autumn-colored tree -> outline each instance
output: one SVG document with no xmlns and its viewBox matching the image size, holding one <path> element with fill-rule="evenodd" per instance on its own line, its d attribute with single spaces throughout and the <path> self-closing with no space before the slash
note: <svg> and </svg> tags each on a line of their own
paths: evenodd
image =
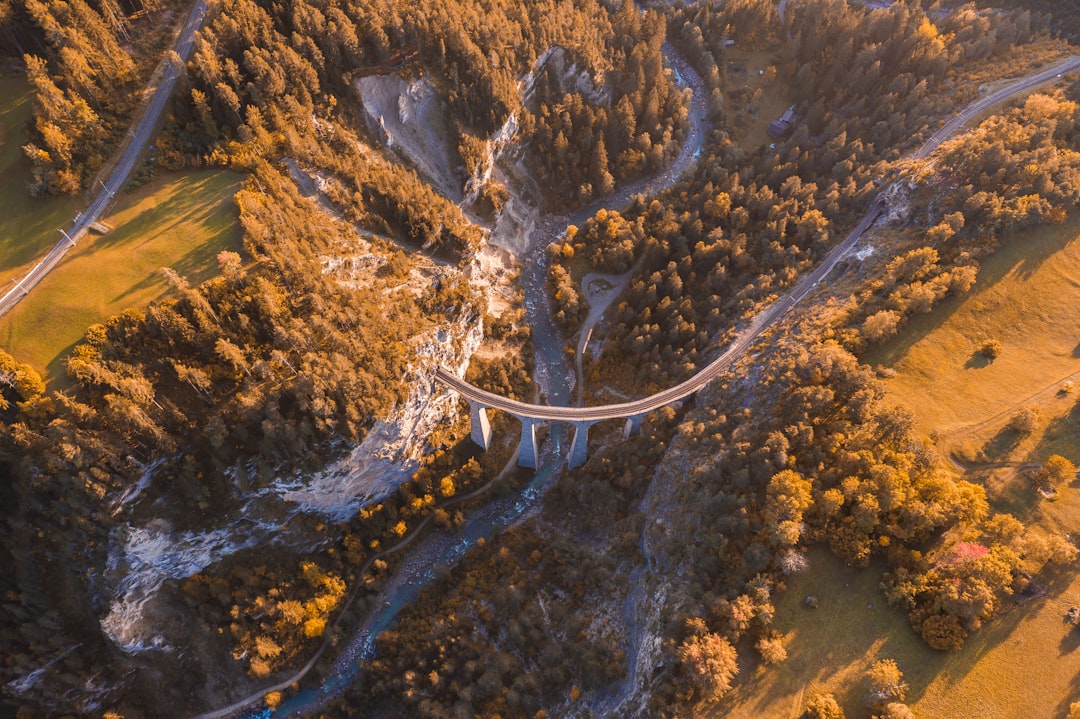
<svg viewBox="0 0 1080 719">
<path fill-rule="evenodd" d="M 807 702 L 802 717 L 805 719 L 845 719 L 845 715 L 833 694 L 813 694 Z"/>
<path fill-rule="evenodd" d="M 1060 455 L 1054 454 L 1047 458 L 1041 469 L 1037 473 L 1038 481 L 1054 489 L 1064 486 L 1073 481 L 1076 477 L 1077 470 L 1075 465 L 1068 459 Z"/>
<path fill-rule="evenodd" d="M 726 638 L 706 631 L 692 634 L 680 644 L 676 651 L 682 673 L 689 683 L 693 696 L 701 700 L 713 700 L 720 697 L 730 689 L 732 680 L 738 671 L 736 650 Z"/>
<path fill-rule="evenodd" d="M 882 659 L 874 662 L 867 671 L 866 678 L 869 685 L 868 702 L 875 707 L 881 707 L 893 702 L 902 702 L 906 695 L 908 684 L 903 681 L 903 674 L 898 667 L 894 659 Z"/>
</svg>

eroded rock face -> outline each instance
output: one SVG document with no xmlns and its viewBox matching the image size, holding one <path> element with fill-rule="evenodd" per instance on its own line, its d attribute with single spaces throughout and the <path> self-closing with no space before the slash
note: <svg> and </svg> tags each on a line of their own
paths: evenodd
<svg viewBox="0 0 1080 719">
<path fill-rule="evenodd" d="M 456 417 L 458 397 L 435 383 L 432 377 L 435 369 L 441 365 L 463 376 L 471 357 L 483 340 L 483 321 L 479 313 L 468 311 L 447 327 L 431 330 L 417 338 L 416 359 L 406 374 L 405 381 L 410 387 L 409 398 L 397 407 L 393 416 L 375 424 L 362 442 L 345 457 L 312 477 L 276 483 L 281 498 L 296 504 L 301 511 L 319 514 L 338 522 L 347 521 L 365 504 L 387 496 L 412 475 L 427 448 L 427 440 L 438 423 Z"/>
<path fill-rule="evenodd" d="M 408 81 L 396 75 L 369 75 L 356 80 L 354 84 L 361 98 L 369 128 L 379 136 L 387 146 L 399 152 L 449 199 L 454 202 L 461 202 L 464 196 L 464 175 L 456 159 L 456 142 L 445 122 L 445 114 L 429 81 L 425 78 Z"/>
<path fill-rule="evenodd" d="M 497 161 L 503 152 L 515 138 L 518 130 L 518 121 L 516 113 L 511 113 L 498 131 L 487 140 L 485 153 L 482 161 L 477 166 L 471 177 L 466 181 L 464 204 L 468 204 L 476 202 L 485 185 L 490 181 Z"/>
<path fill-rule="evenodd" d="M 359 445 L 315 475 L 291 476 L 255 488 L 236 482 L 241 509 L 212 519 L 200 527 L 180 529 L 162 516 L 149 516 L 168 510 L 156 504 L 144 508 L 115 529 L 108 564 L 100 581 L 108 598 L 101 631 L 138 666 L 154 675 L 173 676 L 193 661 L 221 661 L 219 641 L 192 625 L 192 620 L 170 581 L 183 580 L 236 554 L 255 549 L 261 552 L 277 547 L 304 552 L 327 540 L 324 534 L 311 530 L 313 522 L 289 522 L 298 515 L 307 514 L 337 522 L 347 521 L 365 504 L 383 499 L 411 477 L 426 450 L 434 427 L 457 416 L 457 397 L 433 381 L 434 369 L 440 365 L 462 374 L 483 339 L 482 313 L 467 305 L 449 325 L 431 328 L 416 337 L 412 363 L 404 378 L 410 393 L 389 417 L 376 423 Z M 212 704 L 218 694 L 231 695 L 247 681 L 235 666 L 203 681 L 203 699 Z M 38 674 L 25 676 L 26 692 L 40 679 Z M 82 701 L 94 698 L 87 692 Z"/>
</svg>

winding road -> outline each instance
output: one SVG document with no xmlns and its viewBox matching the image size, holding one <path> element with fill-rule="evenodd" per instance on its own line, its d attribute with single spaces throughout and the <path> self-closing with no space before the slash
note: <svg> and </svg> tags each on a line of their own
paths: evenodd
<svg viewBox="0 0 1080 719">
<path fill-rule="evenodd" d="M 538 405 L 512 400 L 476 387 L 441 367 L 436 370 L 434 379 L 456 391 L 471 403 L 508 412 L 520 418 L 546 421 L 589 422 L 641 416 L 694 394 L 727 369 L 760 337 L 806 296 L 852 249 L 860 238 L 885 211 L 885 202 L 879 194 L 858 226 L 839 244 L 828 253 L 819 266 L 803 278 L 784 296 L 756 317 L 752 322 L 721 355 L 681 384 L 644 398 L 630 402 L 592 407 L 569 407 Z M 1049 68 L 1030 74 L 985 97 L 973 102 L 948 121 L 911 155 L 913 159 L 925 159 L 944 141 L 979 114 L 1017 95 L 1080 68 L 1080 57 L 1072 56 Z"/>
<path fill-rule="evenodd" d="M 33 289 L 61 260 L 64 256 L 103 214 L 118 190 L 124 187 L 147 143 L 150 139 L 182 70 L 182 63 L 186 62 L 192 51 L 195 33 L 202 25 L 207 9 L 206 0 L 196 0 L 179 36 L 174 50 L 181 60 L 179 68 L 169 51 L 163 61 L 164 74 L 148 106 L 134 128 L 128 132 L 128 143 L 117 165 L 97 196 L 84 213 L 78 214 L 63 236 L 39 262 L 6 293 L 0 299 L 0 316 L 5 314 Z"/>
</svg>

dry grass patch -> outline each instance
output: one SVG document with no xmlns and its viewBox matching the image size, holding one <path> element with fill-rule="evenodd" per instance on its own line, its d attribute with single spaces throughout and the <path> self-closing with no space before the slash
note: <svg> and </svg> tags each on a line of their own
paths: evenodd
<svg viewBox="0 0 1080 719">
<path fill-rule="evenodd" d="M 973 634 L 964 650 L 942 668 L 942 674 L 929 683 L 912 707 L 919 717 L 1007 719 L 1025 716 L 1064 719 L 1069 702 L 1080 700 L 1080 632 L 1063 621 L 1069 608 L 1080 605 L 1080 572 L 1072 566 L 1065 568 L 1047 568 L 1034 576 L 1035 598 L 1019 599 L 1006 614 Z M 1042 462 L 1052 454 L 1078 457 L 1080 434 L 1076 431 L 1080 416 L 1075 395 L 1053 394 L 1029 405 L 1039 408 L 1039 419 L 1033 432 L 1001 450 L 1001 435 L 1009 419 L 992 421 L 966 437 L 971 446 L 983 449 L 982 460 L 1007 466 L 971 469 L 966 478 L 984 483 L 994 508 L 1017 516 L 1035 534 L 1075 535 L 1080 527 L 1080 482 L 1061 489 L 1053 499 L 1041 498 L 1021 467 L 1025 463 Z"/>
<path fill-rule="evenodd" d="M 973 634 L 959 653 L 943 653 L 929 649 L 910 628 L 902 611 L 887 607 L 878 586 L 883 566 L 877 563 L 865 570 L 848 567 L 822 547 L 810 550 L 811 570 L 792 578 L 777 604 L 776 627 L 785 634 L 789 656 L 783 664 L 765 668 L 741 661 L 742 676 L 730 694 L 705 715 L 717 719 L 796 719 L 813 693 L 834 693 L 850 719 L 868 717 L 866 672 L 874 661 L 885 658 L 895 659 L 909 685 L 906 701 L 920 719 L 1015 719 L 1028 716 L 1063 719 L 1069 702 L 1080 698 L 1080 633 L 1062 621 L 1069 606 L 1080 606 L 1080 578 L 1075 571 L 1047 571 L 1035 577 L 1044 594 L 1009 606 L 1003 614 Z M 1057 503 L 1055 523 L 1080 521 L 1080 489 L 1072 488 L 1073 495 Z M 818 609 L 803 607 L 803 598 L 809 594 L 818 598 Z"/>
<path fill-rule="evenodd" d="M 943 450 L 973 463 L 965 478 L 983 482 L 996 509 L 1013 513 L 1038 534 L 1080 532 L 1080 483 L 1075 482 L 1052 499 L 1041 499 L 1023 473 L 1023 463 L 1042 462 L 1053 453 L 1080 460 L 1080 390 L 1066 385 L 1080 369 L 1080 219 L 1073 218 L 1066 224 L 1020 233 L 984 262 L 977 284 L 968 296 L 948 300 L 928 315 L 916 316 L 895 339 L 871 352 L 864 360 L 894 368 L 897 374 L 886 382 L 891 398 L 914 409 L 920 431 L 937 436 Z M 926 647 L 910 628 L 903 613 L 887 607 L 878 585 L 883 567 L 877 563 L 865 571 L 846 566 L 822 548 L 810 551 L 811 570 L 791 578 L 777 606 L 776 627 L 786 635 L 789 659 L 768 669 L 753 665 L 748 647 L 740 685 L 709 715 L 734 719 L 795 719 L 813 693 L 834 693 L 851 719 L 867 716 L 865 672 L 876 658 L 895 658 L 910 685 L 907 700 L 917 717 L 929 719 L 1011 719 L 1030 716 L 1064 719 L 1070 702 L 1080 699 L 1080 633 L 1064 622 L 1065 611 L 1080 604 L 1080 575 L 1074 567 L 1044 570 L 1035 576 L 1036 596 L 1007 602 L 1002 614 L 972 635 L 960 653 L 938 653 Z M 1029 405 L 1039 411 L 1031 433 L 1019 437 L 1006 429 L 1012 414 Z M 1001 353 L 993 360 L 980 350 L 989 338 L 1001 343 Z M 806 609 L 801 602 L 806 595 L 817 596 L 819 609 Z"/>
<path fill-rule="evenodd" d="M 932 313 L 915 318 L 895 339 L 867 354 L 866 361 L 893 367 L 897 374 L 886 382 L 891 398 L 914 409 L 919 429 L 935 437 L 944 453 L 967 469 L 966 479 L 983 483 L 995 509 L 1015 514 L 1036 534 L 1067 534 L 1080 529 L 1080 484 L 1065 488 L 1054 498 L 1042 499 L 1025 475 L 1026 464 L 1043 462 L 1053 453 L 1080 460 L 1080 412 L 1077 408 L 1078 393 L 1068 382 L 1080 380 L 1080 221 L 1073 217 L 1065 224 L 1017 233 L 995 254 L 984 261 L 975 289 L 967 296 L 948 300 Z M 1080 699 L 1080 633 L 1064 622 L 1065 611 L 1080 604 L 1080 576 L 1075 567 L 1044 570 L 1035 576 L 1036 597 L 1017 600 L 1006 612 L 970 637 L 962 652 L 946 655 L 932 653 L 918 666 L 901 665 L 913 684 L 908 700 L 917 716 L 939 719 L 1010 719 L 1027 715 L 1063 719 L 1070 702 Z M 1036 411 L 1028 433 L 1010 429 L 1010 419 L 1024 408 Z M 1001 344 L 997 358 L 986 350 L 988 339 Z"/>
<path fill-rule="evenodd" d="M 984 260 L 975 288 L 966 296 L 949 299 L 929 314 L 915 317 L 896 338 L 866 354 L 863 360 L 873 365 L 883 364 L 896 370 L 896 375 L 886 382 L 891 396 L 915 410 L 919 428 L 926 433 L 945 432 L 962 425 L 980 422 L 1016 408 L 1017 404 L 1080 371 L 1080 237 L 1080 218 L 1073 217 L 1065 224 L 1026 231 L 1006 241 L 998 252 Z M 996 359 L 987 358 L 979 349 L 990 338 L 1001 343 L 1001 353 Z"/>
<path fill-rule="evenodd" d="M 723 53 L 721 71 L 725 73 L 725 106 L 731 108 L 735 113 L 729 128 L 737 144 L 748 152 L 776 141 L 767 134 L 768 123 L 779 118 L 791 105 L 791 97 L 781 72 L 781 63 L 772 51 L 740 51 L 737 46 Z M 760 88 L 761 94 L 759 101 L 751 103 L 751 98 Z M 775 78 L 770 78 L 768 74 L 770 66 L 774 68 Z M 748 104 L 752 105 L 751 112 L 745 111 Z"/>
<path fill-rule="evenodd" d="M 913 688 L 928 681 L 935 673 L 941 655 L 927 648 L 909 626 L 903 612 L 888 607 L 878 587 L 884 566 L 876 562 L 867 569 L 848 567 L 824 548 L 816 547 L 809 551 L 810 570 L 789 578 L 787 590 L 779 597 L 774 625 L 785 636 L 789 659 L 773 667 L 747 667 L 743 661 L 737 687 L 708 715 L 720 719 L 793 719 L 800 716 L 805 703 L 813 693 L 834 693 L 848 716 L 854 719 L 866 715 L 864 673 L 876 659 L 894 658 Z M 813 610 L 802 604 L 806 595 L 816 597 L 819 606 Z M 741 654 L 748 657 L 751 653 L 743 647 Z"/>
</svg>

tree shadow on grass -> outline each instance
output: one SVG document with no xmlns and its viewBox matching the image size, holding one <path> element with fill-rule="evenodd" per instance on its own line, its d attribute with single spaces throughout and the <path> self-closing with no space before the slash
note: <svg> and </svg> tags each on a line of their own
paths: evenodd
<svg viewBox="0 0 1080 719">
<path fill-rule="evenodd" d="M 1003 603 L 1002 613 L 970 634 L 961 650 L 955 653 L 933 652 L 931 662 L 936 670 L 932 674 L 924 673 L 916 677 L 905 674 L 905 680 L 911 681 L 905 702 L 912 705 L 922 697 L 931 682 L 944 677 L 953 685 L 959 684 L 984 657 L 987 653 L 1003 643 L 1011 641 L 1018 627 L 1038 606 L 1063 592 L 1068 587 L 1068 576 L 1055 577 L 1044 583 L 1047 591 L 1038 598 L 1021 603 L 1006 599 Z M 881 656 L 887 656 L 887 645 Z"/>
<path fill-rule="evenodd" d="M 1018 446 L 1023 436 L 1020 432 L 1007 425 L 999 430 L 996 434 L 983 445 L 980 451 L 986 462 L 1004 461 Z"/>
<path fill-rule="evenodd" d="M 1014 275 L 1022 279 L 1030 278 L 1043 264 L 1073 241 L 1080 230 L 1080 220 L 1071 220 L 1064 227 L 1044 229 L 1037 237 L 1038 241 L 1032 242 L 1025 241 L 1030 233 L 1039 232 L 1040 228 L 1032 228 L 1018 231 L 1017 236 L 1009 238 L 1002 242 L 1001 248 L 981 262 L 975 286 L 966 294 L 948 298 L 939 303 L 928 314 L 912 317 L 893 339 L 866 353 L 861 359 L 872 365 L 892 366 L 907 356 L 913 346 L 937 329 L 957 311 L 962 305 L 994 287 L 998 281 L 1008 275 Z M 1080 357 L 1080 345 L 1078 345 L 1074 356 Z"/>
<path fill-rule="evenodd" d="M 138 251 L 138 245 L 156 236 L 182 226 L 205 236 L 205 240 L 182 255 L 166 264 L 195 286 L 217 274 L 216 254 L 224 249 L 241 250 L 241 233 L 236 210 L 231 201 L 236 181 L 226 177 L 227 182 L 215 175 L 191 181 L 184 191 L 174 193 L 164 202 L 143 213 L 129 224 L 128 230 L 110 241 L 114 243 L 124 242 L 131 243 L 133 251 Z M 145 277 L 111 300 L 117 303 L 159 285 L 163 289 L 152 299 L 157 301 L 168 294 L 156 267 Z"/>
<path fill-rule="evenodd" d="M 1071 627 L 1063 637 L 1059 644 L 1059 655 L 1063 656 L 1071 654 L 1080 646 L 1080 628 Z M 1063 619 L 1063 624 L 1067 623 Z"/>
<path fill-rule="evenodd" d="M 1053 419 L 1048 425 L 1039 443 L 1027 454 L 1026 461 L 1044 461 L 1048 455 L 1054 453 L 1063 455 L 1074 461 L 1080 460 L 1080 403 L 1076 403 L 1068 413 Z"/>
<path fill-rule="evenodd" d="M 1061 225 L 1046 224 L 1018 230 L 1018 236 L 1012 241 L 1019 241 L 1016 252 L 1022 253 L 1013 271 L 1022 279 L 1027 279 L 1036 273 L 1041 266 L 1077 238 L 1077 234 L 1080 230 L 1080 224 L 1075 217 Z M 1012 243 L 1007 241 L 1003 245 Z M 1009 247 L 1002 247 L 1007 251 Z M 1022 235 L 1028 235 L 1027 239 Z"/>
<path fill-rule="evenodd" d="M 207 242 L 189 251 L 181 257 L 167 265 L 185 279 L 193 287 L 197 287 L 203 282 L 217 275 L 218 271 L 216 256 L 222 250 L 239 248 L 233 245 L 230 237 L 211 237 Z M 112 299 L 112 302 L 119 302 L 144 292 L 156 286 L 160 288 L 159 292 L 148 301 L 157 302 L 168 296 L 173 295 L 173 291 L 166 285 L 159 268 L 150 272 L 143 279 L 129 287 Z"/>
<path fill-rule="evenodd" d="M 156 190 L 153 194 L 159 195 L 157 203 L 124 222 L 113 231 L 98 238 L 95 242 L 98 246 L 107 247 L 124 243 L 130 243 L 151 233 L 160 234 L 171 230 L 185 223 L 210 224 L 225 202 L 230 208 L 232 193 L 227 190 L 235 183 L 225 183 L 213 176 L 184 181 L 182 177 Z M 146 197 L 136 197 L 131 200 L 134 206 L 149 199 L 151 195 Z M 115 215 L 127 212 L 129 208 L 124 208 L 105 220 L 116 220 Z"/>
<path fill-rule="evenodd" d="M 48 389 L 53 391 L 68 389 L 74 385 L 74 381 L 67 374 L 66 361 L 75 347 L 85 341 L 85 335 L 61 350 L 57 354 L 47 365 L 45 369 L 46 373 L 44 378 L 47 383 Z"/>
<path fill-rule="evenodd" d="M 975 351 L 964 365 L 964 369 L 980 369 L 992 364 L 992 359 L 988 357 L 980 351 Z"/>
<path fill-rule="evenodd" d="M 1053 719 L 1063 718 L 1068 715 L 1069 709 L 1071 704 L 1077 701 L 1077 696 L 1080 695 L 1080 671 L 1073 678 L 1071 682 L 1071 688 L 1061 700 L 1056 707 L 1052 715 Z"/>
</svg>

